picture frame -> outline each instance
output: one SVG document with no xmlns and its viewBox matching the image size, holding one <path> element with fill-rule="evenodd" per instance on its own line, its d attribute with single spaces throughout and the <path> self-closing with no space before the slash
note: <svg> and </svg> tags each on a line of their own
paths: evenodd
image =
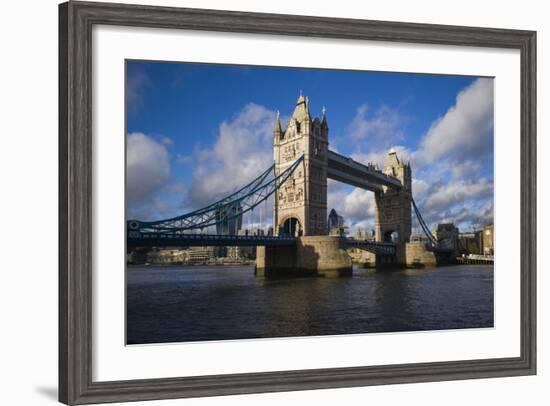
<svg viewBox="0 0 550 406">
<path fill-rule="evenodd" d="M 59 5 L 59 400 L 66 404 L 80 404 L 210 396 L 435 381 L 527 375 L 536 374 L 536 32 L 515 30 L 345 19 L 288 15 L 82 2 L 70 2 Z M 271 34 L 308 37 L 497 48 L 519 50 L 521 63 L 521 152 L 521 244 L 520 248 L 521 332 L 519 357 L 357 367 L 331 368 L 117 381 L 94 381 L 92 377 L 93 350 L 92 339 L 92 264 L 94 257 L 92 246 L 92 153 L 92 27 L 98 24 L 107 25 L 226 32 L 249 34 Z"/>
</svg>

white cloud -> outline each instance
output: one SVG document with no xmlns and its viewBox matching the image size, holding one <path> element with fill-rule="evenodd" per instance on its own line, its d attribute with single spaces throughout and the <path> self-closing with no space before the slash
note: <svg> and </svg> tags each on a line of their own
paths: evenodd
<svg viewBox="0 0 550 406">
<path fill-rule="evenodd" d="M 374 194 L 372 192 L 359 188 L 355 188 L 349 193 L 345 195 L 343 202 L 343 214 L 352 219 L 362 219 L 366 216 L 374 216 L 375 210 Z"/>
<path fill-rule="evenodd" d="M 481 162 L 477 161 L 470 160 L 466 160 L 461 162 L 455 162 L 452 166 L 451 171 L 452 175 L 452 179 L 455 181 L 472 179 L 476 179 L 482 171 L 483 166 Z"/>
<path fill-rule="evenodd" d="M 477 199 L 484 199 L 493 195 L 493 183 L 485 179 L 481 179 L 474 182 L 468 182 L 462 181 L 449 183 L 436 187 L 432 188 L 430 195 L 424 200 L 424 205 L 427 210 L 443 210 L 454 205 L 465 205 L 468 200 Z"/>
<path fill-rule="evenodd" d="M 374 218 L 375 208 L 374 193 L 358 188 L 354 188 L 344 184 L 329 180 L 327 202 L 327 208 L 330 212 L 331 208 L 335 208 L 338 214 L 344 217 L 345 223 L 348 228 L 348 233 L 354 234 L 359 226 L 363 231 L 367 230 L 370 231 L 374 225 Z"/>
<path fill-rule="evenodd" d="M 432 216 L 433 226 L 437 223 L 446 223 L 453 222 L 461 231 L 472 230 L 478 230 L 484 226 L 493 222 L 493 199 L 487 199 L 487 200 L 473 203 L 471 202 L 463 206 L 455 206 L 446 210 L 428 213 Z"/>
<path fill-rule="evenodd" d="M 356 114 L 349 125 L 349 133 L 353 141 L 364 140 L 368 138 L 370 142 L 382 143 L 385 146 L 403 139 L 404 135 L 401 128 L 404 122 L 404 118 L 398 111 L 386 106 L 382 106 L 373 114 L 369 115 L 369 109 L 366 103 L 357 108 Z"/>
<path fill-rule="evenodd" d="M 193 175 L 186 203 L 190 208 L 197 208 L 211 202 L 217 198 L 244 185 L 266 169 L 273 161 L 272 133 L 277 113 L 259 105 L 250 102 L 232 120 L 222 122 L 215 142 L 211 147 L 199 149 L 193 156 L 190 163 L 186 157 L 185 162 L 193 166 Z"/>
<path fill-rule="evenodd" d="M 430 184 L 424 180 L 423 179 L 415 178 L 413 177 L 412 181 L 412 185 L 413 195 L 415 199 L 419 201 L 424 200 L 427 194 L 430 190 Z"/>
<path fill-rule="evenodd" d="M 348 236 L 356 236 L 360 231 L 362 235 L 370 235 L 374 229 L 374 219 L 365 219 L 367 220 L 358 221 L 354 223 L 346 223 L 346 232 Z"/>
<path fill-rule="evenodd" d="M 361 163 L 365 164 L 372 163 L 377 164 L 380 169 L 384 168 L 383 167 L 389 151 L 391 149 L 395 150 L 400 160 L 402 160 L 406 162 L 410 160 L 413 154 L 409 149 L 401 145 L 390 145 L 390 147 L 381 149 L 372 150 L 367 153 L 363 153 L 359 152 L 351 154 L 351 158 Z"/>
<path fill-rule="evenodd" d="M 468 158 L 474 156 L 482 159 L 492 150 L 493 124 L 493 79 L 480 78 L 464 89 L 457 95 L 456 104 L 448 110 L 444 116 L 436 120 L 421 141 L 420 148 L 417 152 L 419 161 L 432 162 L 443 157 Z"/>
<path fill-rule="evenodd" d="M 436 119 L 422 138 L 416 151 L 399 144 L 402 133 L 403 119 L 399 112 L 389 109 L 377 112 L 369 118 L 367 104 L 359 106 L 356 114 L 349 126 L 348 143 L 355 144 L 355 150 L 350 157 L 362 163 L 374 163 L 382 168 L 389 149 L 394 148 L 401 159 L 411 162 L 413 174 L 413 195 L 426 221 L 431 227 L 440 222 L 451 221 L 466 227 L 483 225 L 492 222 L 493 183 L 491 176 L 493 137 L 493 81 L 489 79 L 477 79 L 457 95 L 456 102 L 443 116 Z M 359 210 L 364 201 L 363 193 L 349 193 L 335 192 L 329 195 L 329 201 L 336 210 L 348 220 L 352 229 L 361 224 L 370 226 L 374 221 L 373 210 L 366 215 Z M 362 151 L 361 144 L 367 145 L 366 153 Z M 374 198 L 369 204 L 374 208 Z"/>
<path fill-rule="evenodd" d="M 126 191 L 129 204 L 140 204 L 144 201 L 151 198 L 153 194 L 165 186 L 170 176 L 170 157 L 165 145 L 162 141 L 160 142 L 149 136 L 142 133 L 132 133 L 127 135 L 127 168 Z"/>
</svg>

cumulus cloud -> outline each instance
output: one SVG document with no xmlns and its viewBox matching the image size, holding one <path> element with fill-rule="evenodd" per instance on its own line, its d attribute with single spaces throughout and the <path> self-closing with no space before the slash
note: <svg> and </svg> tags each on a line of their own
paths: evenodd
<svg viewBox="0 0 550 406">
<path fill-rule="evenodd" d="M 456 102 L 444 115 L 436 120 L 421 141 L 420 148 L 417 152 L 421 161 L 432 162 L 442 157 L 452 157 L 460 159 L 475 157 L 485 157 L 492 152 L 493 140 L 493 79 L 479 78 L 457 95 Z"/>
<path fill-rule="evenodd" d="M 383 168 L 386 159 L 388 155 L 389 148 L 383 148 L 381 149 L 373 149 L 366 153 L 358 152 L 351 154 L 351 158 L 361 163 L 366 164 L 372 163 L 378 165 L 379 168 Z M 406 162 L 410 161 L 411 157 L 413 156 L 413 152 L 409 149 L 401 145 L 391 145 L 391 149 L 395 151 L 400 159 Z"/>
<path fill-rule="evenodd" d="M 351 223 L 357 222 L 374 215 L 374 193 L 358 188 L 345 187 L 334 190 L 330 189 L 327 198 L 327 204 L 329 209 L 335 207 L 337 207 L 338 214 L 342 215 Z"/>
<path fill-rule="evenodd" d="M 464 89 L 457 95 L 456 102 L 443 116 L 435 120 L 421 141 L 418 149 L 412 153 L 413 169 L 418 182 L 413 182 L 413 193 L 428 224 L 434 225 L 443 222 L 453 222 L 461 228 L 478 228 L 493 221 L 493 181 L 492 177 L 493 131 L 493 80 L 480 78 Z M 420 181 L 426 182 L 421 187 Z"/>
<path fill-rule="evenodd" d="M 430 226 L 443 222 L 453 222 L 463 228 L 479 227 L 492 222 L 493 208 L 492 154 L 493 142 L 493 83 L 491 79 L 477 79 L 457 95 L 455 104 L 442 116 L 435 119 L 418 144 L 417 149 L 411 149 L 399 144 L 403 139 L 403 118 L 397 111 L 385 108 L 369 116 L 367 104 L 360 105 L 349 127 L 348 142 L 356 145 L 352 158 L 364 164 L 373 163 L 382 168 L 389 149 L 393 148 L 401 159 L 411 162 L 413 170 L 413 195 L 425 219 Z M 346 218 L 350 230 L 373 227 L 374 222 L 374 203 L 373 194 L 368 192 L 332 191 L 329 183 L 329 209 L 333 207 Z M 420 232 L 419 226 L 413 216 L 414 232 Z M 368 148 L 361 148 L 363 143 Z"/>
<path fill-rule="evenodd" d="M 369 114 L 369 108 L 366 103 L 357 108 L 356 114 L 349 125 L 349 133 L 353 141 L 358 141 L 368 139 L 372 142 L 383 143 L 385 147 L 392 143 L 402 140 L 404 136 L 401 127 L 404 123 L 404 117 L 398 111 L 386 106 L 382 106 L 372 114 Z"/>
<path fill-rule="evenodd" d="M 244 185 L 266 169 L 273 161 L 272 133 L 277 113 L 259 105 L 251 103 L 246 106 L 230 120 L 221 123 L 216 140 L 212 146 L 197 150 L 193 156 L 179 159 L 194 167 L 192 179 L 187 197 L 186 205 L 192 208 L 198 208 Z"/>
<path fill-rule="evenodd" d="M 430 210 L 423 212 L 423 216 L 428 224 L 447 223 L 453 222 L 461 231 L 470 230 L 478 230 L 484 226 L 493 222 L 493 199 L 488 199 L 483 201 L 469 201 L 461 205 L 457 205 L 436 211 Z M 419 233 L 420 230 L 415 231 Z"/>
<path fill-rule="evenodd" d="M 431 187 L 431 184 L 430 184 L 426 181 L 425 180 L 413 177 L 412 182 L 412 188 L 414 196 L 414 198 L 420 200 L 424 200 L 430 191 Z"/>
<path fill-rule="evenodd" d="M 129 204 L 141 204 L 145 200 L 150 199 L 154 193 L 158 191 L 166 185 L 170 176 L 170 157 L 166 148 L 166 144 L 142 133 L 130 133 L 127 137 L 127 164 L 126 191 Z"/>
<path fill-rule="evenodd" d="M 467 182 L 463 181 L 459 182 L 452 182 L 445 184 L 437 185 L 430 190 L 430 194 L 424 201 L 424 208 L 431 210 L 440 210 L 457 205 L 464 205 L 468 200 L 492 197 L 493 193 L 493 183 L 485 179 L 480 179 L 479 181 Z"/>
</svg>

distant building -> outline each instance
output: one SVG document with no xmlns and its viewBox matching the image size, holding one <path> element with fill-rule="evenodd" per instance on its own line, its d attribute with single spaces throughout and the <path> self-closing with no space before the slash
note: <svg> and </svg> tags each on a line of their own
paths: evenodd
<svg viewBox="0 0 550 406">
<path fill-rule="evenodd" d="M 485 255 L 494 255 L 494 225 L 488 225 L 483 228 L 481 234 L 482 232 L 481 242 L 482 240 L 482 254 Z"/>
<path fill-rule="evenodd" d="M 370 232 L 364 231 L 359 227 L 358 227 L 354 238 L 358 240 L 376 241 L 375 240 L 375 231 L 373 228 Z"/>
<path fill-rule="evenodd" d="M 231 247 L 227 247 L 227 257 L 230 258 L 236 259 L 241 258 L 241 247 L 237 246 L 233 246 Z"/>
<path fill-rule="evenodd" d="M 221 235 L 238 235 L 242 226 L 242 215 L 240 215 L 242 208 L 239 202 L 234 202 L 234 203 L 221 206 L 216 209 L 216 234 Z M 220 246 L 212 248 L 213 257 L 220 258 L 228 257 L 228 247 Z"/>
<path fill-rule="evenodd" d="M 132 265 L 138 265 L 145 264 L 147 261 L 147 257 L 148 253 L 152 250 L 149 248 L 141 247 L 137 247 L 129 251 L 127 254 L 127 264 Z"/>
<path fill-rule="evenodd" d="M 162 250 L 154 250 L 147 253 L 147 263 L 154 264 L 182 264 L 188 261 L 188 254 L 187 250 L 183 249 L 164 249 Z"/>
<path fill-rule="evenodd" d="M 482 249 L 481 248 L 482 244 L 481 237 L 482 239 L 481 231 L 474 231 L 470 232 L 459 233 L 459 247 L 458 254 L 461 255 L 477 254 L 478 255 L 482 253 Z"/>
<path fill-rule="evenodd" d="M 239 202 L 234 202 L 234 203 L 219 207 L 216 211 L 216 233 L 219 235 L 237 235 L 242 226 L 242 216 L 240 213 L 242 212 L 242 208 Z"/>
<path fill-rule="evenodd" d="M 187 250 L 188 256 L 188 263 L 193 264 L 200 264 L 208 262 L 212 258 L 216 256 L 214 250 L 215 247 L 191 247 Z"/>
<path fill-rule="evenodd" d="M 344 219 L 342 216 L 338 215 L 335 209 L 333 208 L 330 212 L 328 218 L 328 225 L 329 235 L 344 235 Z"/>
<path fill-rule="evenodd" d="M 437 225 L 437 228 L 433 232 L 434 235 L 437 241 L 440 246 L 446 248 L 450 248 L 458 250 L 459 246 L 459 231 L 457 227 L 452 223 L 442 223 Z"/>
<path fill-rule="evenodd" d="M 429 242 L 428 238 L 424 235 L 411 235 L 410 240 L 410 242 L 417 243 L 429 243 Z"/>
</svg>

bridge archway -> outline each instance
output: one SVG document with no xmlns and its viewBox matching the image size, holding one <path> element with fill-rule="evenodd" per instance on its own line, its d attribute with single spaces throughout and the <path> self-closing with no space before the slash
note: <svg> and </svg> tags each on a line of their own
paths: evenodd
<svg viewBox="0 0 550 406">
<path fill-rule="evenodd" d="M 395 243 L 399 242 L 399 234 L 397 231 L 393 230 L 389 230 L 384 233 L 383 241 L 387 243 Z"/>
<path fill-rule="evenodd" d="M 300 221 L 297 217 L 288 217 L 282 224 L 279 230 L 279 235 L 289 236 L 293 236 L 298 237 L 303 235 L 303 229 L 302 225 Z"/>
</svg>

